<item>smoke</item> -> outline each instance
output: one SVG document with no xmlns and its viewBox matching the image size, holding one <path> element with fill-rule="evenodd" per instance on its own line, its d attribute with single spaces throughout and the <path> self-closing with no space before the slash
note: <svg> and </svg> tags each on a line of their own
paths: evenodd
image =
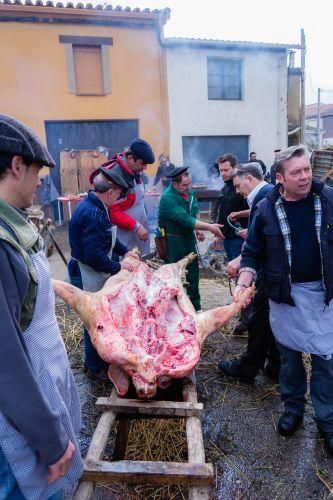
<svg viewBox="0 0 333 500">
<path fill-rule="evenodd" d="M 213 161 L 207 157 L 207 161 L 203 161 L 199 156 L 202 146 L 201 138 L 194 138 L 191 142 L 186 144 L 185 152 L 184 156 L 185 160 L 185 166 L 189 166 L 189 170 L 194 184 L 203 184 L 207 186 L 207 188 L 214 189 L 221 189 L 223 182 L 218 170 L 214 165 L 215 159 Z"/>
</svg>

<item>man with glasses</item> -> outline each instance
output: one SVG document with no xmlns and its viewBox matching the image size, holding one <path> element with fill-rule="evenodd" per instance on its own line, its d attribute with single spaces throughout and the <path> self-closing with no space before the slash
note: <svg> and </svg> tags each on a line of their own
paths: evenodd
<svg viewBox="0 0 333 500">
<path fill-rule="evenodd" d="M 242 313 L 242 318 L 248 327 L 248 334 L 247 350 L 240 358 L 229 361 L 221 360 L 218 366 L 221 372 L 228 376 L 249 384 L 253 384 L 255 378 L 261 370 L 276 383 L 278 383 L 280 360 L 279 353 L 269 324 L 269 307 L 268 298 L 262 286 L 262 280 L 259 272 L 256 282 L 257 291 L 253 301 Z M 233 182 L 237 193 L 241 194 L 247 201 L 250 208 L 249 228 L 259 203 L 274 187 L 264 181 L 261 166 L 257 163 L 249 163 L 243 165 L 239 165 L 233 178 Z M 237 277 L 240 268 L 241 254 L 229 263 L 227 269 L 229 277 Z M 232 214 L 235 220 L 243 215 L 243 211 Z"/>
</svg>

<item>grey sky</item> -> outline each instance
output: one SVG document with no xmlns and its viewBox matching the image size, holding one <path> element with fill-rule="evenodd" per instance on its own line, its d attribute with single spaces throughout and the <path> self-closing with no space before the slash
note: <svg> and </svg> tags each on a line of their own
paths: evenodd
<svg viewBox="0 0 333 500">
<path fill-rule="evenodd" d="M 322 102 L 333 102 L 332 35 L 333 0 L 318 0 L 314 2 L 308 2 L 304 0 L 233 0 L 229 1 L 219 0 L 132 0 L 117 0 L 113 3 L 109 0 L 114 6 L 119 5 L 123 6 L 156 8 L 171 7 L 171 17 L 165 27 L 165 36 L 169 36 L 223 39 L 247 41 L 261 41 L 279 43 L 300 43 L 300 31 L 303 27 L 305 31 L 307 48 L 306 63 L 306 102 L 311 103 L 317 101 L 317 88 L 331 89 L 332 92 L 322 93 Z"/>
</svg>

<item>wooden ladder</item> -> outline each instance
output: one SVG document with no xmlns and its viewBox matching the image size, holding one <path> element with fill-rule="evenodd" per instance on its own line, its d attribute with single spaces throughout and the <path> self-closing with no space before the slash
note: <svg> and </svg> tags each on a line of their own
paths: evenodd
<svg viewBox="0 0 333 500">
<path fill-rule="evenodd" d="M 102 412 L 84 462 L 84 472 L 74 496 L 74 500 L 89 500 L 93 498 L 95 483 L 109 484 L 113 482 L 125 482 L 133 484 L 176 484 L 189 486 L 189 500 L 209 500 L 209 486 L 214 480 L 214 470 L 212 464 L 206 463 L 200 417 L 203 407 L 202 403 L 198 403 L 194 377 L 193 373 L 182 380 L 182 402 L 172 401 L 144 401 L 136 399 L 119 398 L 114 388 L 110 397 L 98 398 L 96 405 Z M 129 420 L 137 418 L 178 418 L 183 416 L 186 421 L 186 431 L 188 455 L 188 462 L 138 461 L 124 460 L 127 444 L 129 429 Z M 104 450 L 114 423 L 118 417 L 119 420 L 112 462 L 102 460 Z"/>
</svg>

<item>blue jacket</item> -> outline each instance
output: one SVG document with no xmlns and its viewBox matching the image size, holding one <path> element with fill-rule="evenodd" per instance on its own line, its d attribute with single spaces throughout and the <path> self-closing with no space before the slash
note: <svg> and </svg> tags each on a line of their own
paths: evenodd
<svg viewBox="0 0 333 500">
<path fill-rule="evenodd" d="M 277 303 L 295 304 L 291 296 L 290 269 L 284 240 L 274 206 L 280 195 L 278 183 L 258 205 L 252 222 L 250 226 L 248 235 L 242 251 L 242 257 L 241 268 L 246 267 L 259 271 L 262 265 L 262 276 L 264 288 L 269 298 Z M 322 216 L 320 246 L 322 260 L 323 282 L 325 289 L 325 303 L 328 305 L 333 296 L 333 189 L 313 179 L 311 191 L 319 196 L 322 209 Z"/>
<path fill-rule="evenodd" d="M 121 268 L 119 262 L 110 259 L 108 255 L 111 249 L 112 243 L 112 226 L 109 216 L 108 211 L 100 200 L 96 196 L 93 191 L 89 191 L 88 195 L 77 207 L 74 212 L 69 225 L 69 239 L 72 257 L 98 271 L 112 274 L 116 274 Z M 128 252 L 126 247 L 116 240 L 113 252 L 121 256 Z"/>
</svg>

